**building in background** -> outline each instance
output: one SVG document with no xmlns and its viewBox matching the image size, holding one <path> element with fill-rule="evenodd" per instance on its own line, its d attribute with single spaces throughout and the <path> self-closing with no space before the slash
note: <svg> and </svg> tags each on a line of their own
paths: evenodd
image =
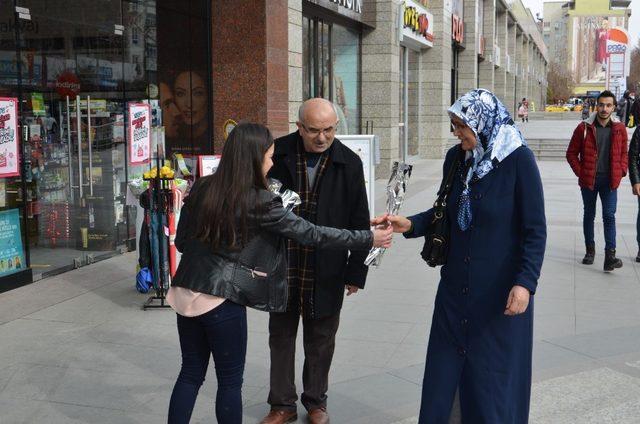
<svg viewBox="0 0 640 424">
<path fill-rule="evenodd" d="M 575 1 L 544 2 L 544 40 L 549 49 L 550 55 L 557 63 L 565 64 L 567 70 L 573 76 L 575 83 L 574 95 L 583 95 L 608 89 L 621 96 L 626 88 L 626 78 L 629 74 L 631 46 L 627 32 L 631 13 L 630 0 L 573 0 Z"/>
<path fill-rule="evenodd" d="M 446 110 L 455 99 L 470 89 L 481 87 L 494 91 L 513 113 L 521 99 L 526 97 L 535 109 L 542 110 L 546 99 L 546 74 L 548 55 L 535 19 L 521 1 L 485 0 L 382 1 L 362 0 L 289 0 L 289 129 L 294 131 L 297 108 L 302 101 L 315 95 L 321 95 L 338 103 L 348 122 L 341 129 L 345 133 L 370 132 L 380 136 L 380 162 L 376 171 L 378 177 L 386 177 L 393 162 L 407 155 L 441 158 L 450 143 L 452 136 Z M 351 69 L 349 78 L 341 77 L 337 69 Z M 348 44 L 345 31 L 335 24 L 343 25 L 351 36 Z M 359 115 L 359 124 L 353 122 L 354 110 Z M 357 79 L 359 88 L 346 83 Z M 355 48 L 356 36 L 361 43 Z"/>
</svg>

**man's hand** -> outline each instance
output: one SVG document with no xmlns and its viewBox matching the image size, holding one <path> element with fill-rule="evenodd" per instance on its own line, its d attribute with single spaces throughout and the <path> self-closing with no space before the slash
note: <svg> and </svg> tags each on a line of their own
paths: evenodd
<svg viewBox="0 0 640 424">
<path fill-rule="evenodd" d="M 404 217 L 399 215 L 390 215 L 386 214 L 374 218 L 370 221 L 371 225 L 377 227 L 382 226 L 387 227 L 385 226 L 391 225 L 394 233 L 403 233 L 409 231 L 411 228 L 411 221 Z"/>
<path fill-rule="evenodd" d="M 349 296 L 358 292 L 359 288 L 356 286 L 347 284 L 345 287 L 345 288 L 347 291 L 347 296 Z"/>
<path fill-rule="evenodd" d="M 529 290 L 524 287 L 518 285 L 514 285 L 511 290 L 508 298 L 506 308 L 504 312 L 505 315 L 509 315 L 511 316 L 520 314 L 525 312 L 528 306 L 530 298 L 530 294 Z"/>
<path fill-rule="evenodd" d="M 640 183 L 636 183 L 638 184 L 633 184 L 632 189 L 633 194 L 637 196 L 640 196 Z"/>
</svg>

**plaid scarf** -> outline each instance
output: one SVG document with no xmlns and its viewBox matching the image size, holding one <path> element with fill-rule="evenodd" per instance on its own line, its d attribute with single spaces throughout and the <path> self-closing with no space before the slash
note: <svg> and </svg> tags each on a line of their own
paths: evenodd
<svg viewBox="0 0 640 424">
<path fill-rule="evenodd" d="M 289 239 L 288 244 L 288 260 L 289 311 L 298 311 L 306 317 L 314 317 L 314 305 L 313 300 L 315 276 L 315 249 L 310 246 L 303 246 Z M 310 188 L 307 170 L 307 166 L 302 139 L 297 144 L 296 167 L 296 190 L 303 202 L 293 210 L 297 215 L 313 223 L 316 221 L 318 195 L 320 183 L 325 172 L 329 157 L 328 150 L 320 156 L 313 186 Z"/>
</svg>

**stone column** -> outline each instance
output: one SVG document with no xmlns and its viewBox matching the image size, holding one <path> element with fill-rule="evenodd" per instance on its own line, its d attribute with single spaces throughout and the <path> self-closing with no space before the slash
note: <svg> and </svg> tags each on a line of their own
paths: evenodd
<svg viewBox="0 0 640 424">
<path fill-rule="evenodd" d="M 484 56 L 486 59 L 480 63 L 480 87 L 494 91 L 494 61 L 493 57 L 494 53 L 494 45 L 496 41 L 495 33 L 496 17 L 496 0 L 484 0 L 484 18 L 483 29 L 485 40 L 485 51 Z"/>
<path fill-rule="evenodd" d="M 288 65 L 288 0 L 269 0 L 267 10 L 267 0 L 237 0 L 233 2 L 218 0 L 214 0 L 212 8 L 212 24 L 215 29 L 215 39 L 212 45 L 212 63 L 214 130 L 214 150 L 220 152 L 223 141 L 223 123 L 230 118 L 267 124 L 275 136 L 285 135 L 289 130 Z M 246 32 L 237 31 L 247 22 L 252 22 L 252 31 Z M 238 14 L 238 10 L 242 10 L 243 14 Z"/>
<path fill-rule="evenodd" d="M 293 132 L 297 129 L 295 124 L 297 120 L 298 110 L 303 100 L 302 75 L 302 64 L 303 60 L 302 53 L 302 0 L 288 0 L 288 75 L 289 79 L 288 86 L 288 116 L 289 132 Z"/>
<path fill-rule="evenodd" d="M 506 86 L 505 105 L 512 115 L 512 116 L 516 116 L 515 85 L 515 72 L 517 60 L 518 60 L 516 48 L 516 24 L 508 18 L 507 39 L 507 50 L 510 60 L 510 69 L 507 69 L 506 78 Z"/>
<path fill-rule="evenodd" d="M 450 105 L 451 75 L 452 53 L 451 42 L 451 12 L 445 8 L 445 0 L 433 0 L 430 4 L 430 9 L 434 17 L 434 32 L 435 38 L 434 47 L 421 54 L 421 71 L 423 78 L 422 89 L 423 107 L 424 113 L 421 125 L 423 137 L 419 147 L 421 158 L 442 158 L 449 140 L 452 136 L 450 129 L 450 122 L 446 110 Z"/>
<path fill-rule="evenodd" d="M 514 69 L 515 81 L 515 101 L 516 107 L 522 97 L 522 83 L 521 85 L 522 78 L 523 62 L 524 64 L 523 55 L 523 34 L 521 28 L 516 24 L 516 32 L 515 53 L 516 57 Z"/>
<path fill-rule="evenodd" d="M 388 177 L 393 161 L 399 157 L 399 131 L 398 124 L 400 120 L 399 89 L 399 65 L 398 16 L 399 10 L 398 5 L 391 1 L 368 2 L 368 7 L 375 8 L 375 13 L 368 14 L 365 18 L 371 16 L 374 21 L 367 21 L 377 28 L 372 31 L 365 31 L 362 37 L 362 113 L 361 122 L 363 129 L 367 120 L 373 122 L 375 134 L 379 136 L 380 142 L 380 154 L 381 162 L 376 168 L 376 178 Z M 437 42 L 441 42 L 440 37 L 436 37 Z"/>
<path fill-rule="evenodd" d="M 478 0 L 464 0 L 464 22 L 465 26 L 464 33 L 464 41 L 465 49 L 459 52 L 459 64 L 458 78 L 459 94 L 465 93 L 473 89 L 477 88 L 478 82 L 478 69 L 477 65 L 478 61 L 478 27 L 483 22 L 476 22 L 477 17 L 476 10 Z"/>
<path fill-rule="evenodd" d="M 524 33 L 523 35 L 522 52 L 522 70 L 520 82 L 520 94 L 518 97 L 518 103 L 523 97 L 526 98 L 529 96 L 529 73 L 528 68 L 530 64 L 530 59 L 529 52 L 530 54 L 529 43 L 530 43 L 528 34 Z"/>
<path fill-rule="evenodd" d="M 496 44 L 500 50 L 500 57 L 494 52 L 495 63 L 499 63 L 499 66 L 495 68 L 494 75 L 494 92 L 501 101 L 506 102 L 506 85 L 507 87 L 506 75 L 508 47 L 507 40 L 507 14 L 505 10 L 501 12 L 497 12 L 496 21 Z"/>
</svg>

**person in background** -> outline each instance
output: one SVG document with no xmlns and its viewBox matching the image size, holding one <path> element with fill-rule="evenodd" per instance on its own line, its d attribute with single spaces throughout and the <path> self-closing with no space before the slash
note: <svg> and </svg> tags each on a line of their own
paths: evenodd
<svg viewBox="0 0 640 424">
<path fill-rule="evenodd" d="M 596 101 L 596 112 L 592 114 L 575 128 L 566 153 L 566 159 L 577 177 L 581 191 L 584 208 L 583 227 L 586 249 L 582 264 L 593 265 L 595 256 L 594 224 L 596 209 L 596 202 L 599 195 L 602 205 L 602 216 L 604 228 L 605 250 L 604 271 L 610 271 L 622 267 L 623 263 L 616 255 L 616 231 L 615 216 L 617 205 L 617 189 L 622 178 L 626 175 L 628 166 L 627 135 L 626 127 L 615 117 L 616 99 L 612 92 L 606 90 L 601 92 Z"/>
<path fill-rule="evenodd" d="M 546 246 L 546 224 L 542 182 L 534 156 L 504 106 L 494 94 L 484 89 L 471 90 L 457 100 L 448 111 L 459 144 L 448 151 L 443 168 L 443 177 L 457 163 L 452 186 L 446 204 L 450 233 L 446 264 L 441 269 L 441 278 L 436 295 L 426 359 L 419 424 L 449 423 L 455 394 L 459 393 L 462 423 L 497 423 L 524 424 L 528 422 L 531 385 L 534 301 Z M 373 225 L 384 225 L 387 221 L 407 238 L 424 237 L 434 217 L 434 209 L 409 217 L 383 215 L 372 220 Z"/>
<path fill-rule="evenodd" d="M 167 296 L 167 302 L 175 310 L 182 358 L 182 366 L 171 396 L 167 421 L 172 424 L 188 423 L 200 388 L 206 375 L 210 357 L 213 357 L 218 385 L 215 405 L 217 422 L 221 424 L 242 424 L 242 402 L 241 393 L 247 345 L 247 323 L 245 305 L 259 307 L 263 310 L 284 311 L 288 294 L 285 238 L 293 239 L 301 245 L 334 249 L 368 249 L 373 246 L 390 246 L 393 230 L 343 230 L 314 225 L 284 208 L 280 196 L 268 190 L 266 175 L 272 165 L 274 146 L 270 131 L 260 124 L 239 124 L 231 133 L 224 145 L 219 166 L 215 174 L 198 179 L 192 188 L 181 213 L 175 244 L 183 256 Z"/>
<path fill-rule="evenodd" d="M 295 358 L 297 331 L 301 320 L 303 328 L 304 366 L 302 375 L 303 389 L 301 400 L 312 424 L 328 424 L 327 397 L 330 371 L 345 290 L 348 297 L 364 287 L 367 271 L 364 261 L 369 252 L 359 249 L 331 250 L 305 247 L 292 241 L 289 246 L 289 273 L 290 301 L 286 313 L 270 313 L 269 325 L 270 367 L 270 389 L 268 400 L 271 410 L 261 422 L 265 424 L 277 424 L 296 421 L 297 417 L 296 402 L 298 398 L 295 383 Z M 302 217 L 316 224 L 353 230 L 369 228 L 369 210 L 362 162 L 359 156 L 335 138 L 338 116 L 334 103 L 315 97 L 303 103 L 299 109 L 296 131 L 275 141 L 274 166 L 269 175 L 283 182 L 283 188 L 294 190 L 301 195 L 302 203 L 295 211 Z"/>
<path fill-rule="evenodd" d="M 521 118 L 523 123 L 528 121 L 528 101 L 524 98 L 523 98 L 518 108 L 518 117 Z"/>
</svg>

